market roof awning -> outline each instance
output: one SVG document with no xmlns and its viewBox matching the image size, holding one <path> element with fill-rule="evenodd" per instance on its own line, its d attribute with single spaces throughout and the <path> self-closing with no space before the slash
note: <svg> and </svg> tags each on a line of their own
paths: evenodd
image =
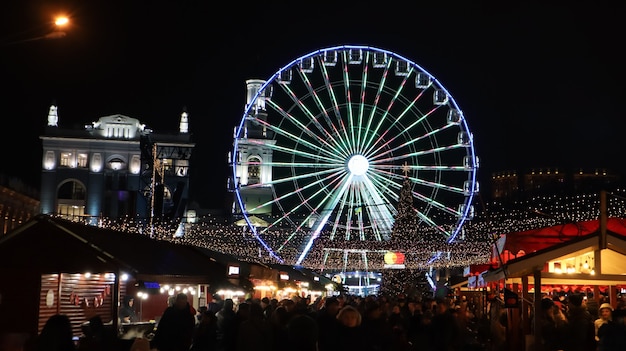
<svg viewBox="0 0 626 351">
<path fill-rule="evenodd" d="M 152 239 L 147 235 L 136 233 L 128 233 L 86 225 L 46 215 L 38 215 L 13 231 L 0 238 L 0 272 L 4 269 L 21 270 L 42 273 L 81 273 L 87 271 L 94 273 L 100 273 L 124 271 L 139 279 L 152 279 L 166 276 L 168 280 L 178 278 L 188 282 L 211 283 L 224 279 L 226 269 L 225 265 L 207 258 L 207 256 L 186 246 L 163 240 Z"/>
<path fill-rule="evenodd" d="M 256 216 L 251 216 L 247 218 L 253 226 L 258 227 L 268 227 L 269 223 L 266 221 Z M 235 222 L 235 225 L 240 226 L 248 226 L 248 224 L 245 218 L 243 218 Z"/>
<path fill-rule="evenodd" d="M 590 221 L 570 222 L 557 225 L 518 232 L 508 233 L 499 242 L 499 248 L 500 252 L 507 250 L 516 256 L 521 249 L 527 254 L 554 246 L 584 236 L 590 235 L 596 233 L 600 230 L 600 220 L 588 220 Z M 626 219 L 613 217 L 607 219 L 606 230 L 620 236 L 626 236 Z"/>
<path fill-rule="evenodd" d="M 511 260 L 498 269 L 486 271 L 483 275 L 485 282 L 505 280 L 509 283 L 521 282 L 521 277 L 527 276 L 529 284 L 534 284 L 533 273 L 536 269 L 541 271 L 541 284 L 579 284 L 583 282 L 594 285 L 626 285 L 626 276 L 614 272 L 621 272 L 620 268 L 626 258 L 626 241 L 620 234 L 606 233 L 606 249 L 599 246 L 601 233 L 597 232 L 591 235 L 587 235 Z M 542 271 L 547 262 L 574 256 L 584 252 L 591 252 L 599 250 L 601 254 L 600 269 L 595 275 L 581 274 L 554 273 Z"/>
</svg>

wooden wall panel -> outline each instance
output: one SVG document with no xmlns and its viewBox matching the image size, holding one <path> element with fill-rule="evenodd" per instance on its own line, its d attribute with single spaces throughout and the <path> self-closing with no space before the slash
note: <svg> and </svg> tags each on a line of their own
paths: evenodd
<svg viewBox="0 0 626 351">
<path fill-rule="evenodd" d="M 113 273 L 99 274 L 93 274 L 88 277 L 83 274 L 64 274 L 46 274 L 41 277 L 40 303 L 38 331 L 42 329 L 49 317 L 55 314 L 64 314 L 70 317 L 75 336 L 80 336 L 82 332 L 82 324 L 95 316 L 99 316 L 105 324 L 113 323 L 113 315 L 118 306 L 113 306 L 113 300 L 115 278 Z"/>
</svg>

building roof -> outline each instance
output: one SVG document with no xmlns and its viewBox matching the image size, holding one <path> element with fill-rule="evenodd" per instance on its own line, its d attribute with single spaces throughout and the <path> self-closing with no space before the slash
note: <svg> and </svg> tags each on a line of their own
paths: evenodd
<svg viewBox="0 0 626 351">
<path fill-rule="evenodd" d="M 216 283 L 226 278 L 226 268 L 224 264 L 211 259 L 191 247 L 161 240 L 155 240 L 146 235 L 134 233 L 128 233 L 81 224 L 45 215 L 38 215 L 13 231 L 0 238 L 0 267 L 22 271 L 35 271 L 41 273 L 104 273 L 108 272 L 127 273 L 139 279 L 149 279 L 159 276 L 180 277 L 190 282 L 207 283 Z"/>
<path fill-rule="evenodd" d="M 585 283 L 595 285 L 626 285 L 626 276 L 617 272 L 623 272 L 623 263 L 626 259 L 626 220 L 618 218 L 609 218 L 607 222 L 606 230 L 602 230 L 599 225 L 595 227 L 592 220 L 584 225 L 577 225 L 577 236 L 567 235 L 564 230 L 558 232 L 561 236 L 560 242 L 555 244 L 552 240 L 545 238 L 541 248 L 508 261 L 497 269 L 487 271 L 483 276 L 486 282 L 495 281 L 505 279 L 511 282 L 519 282 L 519 278 L 530 275 L 529 284 L 534 282 L 532 276 L 534 271 L 541 271 L 541 278 L 542 284 L 578 284 Z M 544 267 L 550 262 L 561 261 L 585 254 L 585 253 L 598 253 L 600 259 L 597 263 L 597 271 L 594 275 L 577 273 L 573 274 L 565 274 L 546 272 Z M 533 234 L 535 240 L 542 234 L 548 237 L 554 236 L 554 228 L 550 226 Z M 528 246 L 518 243 L 522 249 Z M 590 259 L 595 255 L 589 254 Z M 504 248 L 508 249 L 505 243 Z"/>
<path fill-rule="evenodd" d="M 523 250 L 526 254 L 540 250 L 584 236 L 596 233 L 600 230 L 600 220 L 590 220 L 592 221 L 569 222 L 559 225 L 518 232 L 508 233 L 504 238 L 505 242 L 501 243 L 500 251 L 506 250 L 516 255 Z M 619 236 L 626 236 L 626 219 L 622 218 L 607 218 L 607 231 Z"/>
</svg>

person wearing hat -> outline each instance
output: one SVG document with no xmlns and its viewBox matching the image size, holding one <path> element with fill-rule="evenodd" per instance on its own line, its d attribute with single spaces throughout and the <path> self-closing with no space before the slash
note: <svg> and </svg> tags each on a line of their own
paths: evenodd
<svg viewBox="0 0 626 351">
<path fill-rule="evenodd" d="M 610 314 L 611 316 L 607 321 L 601 324 L 597 333 L 599 339 L 598 344 L 598 351 L 626 350 L 626 326 L 623 322 L 621 315 L 623 311 L 618 309 L 614 311 L 611 305 L 607 304 L 602 304 L 600 308 L 600 314 Z"/>
<path fill-rule="evenodd" d="M 608 303 L 604 303 L 600 305 L 599 310 L 599 318 L 594 321 L 595 333 L 595 337 L 596 341 L 599 341 L 598 332 L 599 328 L 604 324 L 608 323 L 611 319 L 611 317 L 613 310 L 612 306 Z"/>
</svg>

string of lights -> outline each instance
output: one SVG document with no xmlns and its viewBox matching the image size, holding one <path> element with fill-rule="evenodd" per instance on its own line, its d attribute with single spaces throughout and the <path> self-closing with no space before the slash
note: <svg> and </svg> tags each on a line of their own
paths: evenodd
<svg viewBox="0 0 626 351">
<path fill-rule="evenodd" d="M 379 270 L 383 269 L 385 250 L 392 250 L 404 252 L 406 268 L 410 270 L 421 270 L 446 267 L 458 267 L 489 262 L 494 238 L 501 235 L 564 224 L 599 219 L 600 201 L 598 192 L 586 194 L 538 196 L 522 201 L 488 203 L 476 212 L 476 216 L 463 225 L 463 236 L 448 244 L 435 229 L 418 224 L 414 235 L 396 235 L 387 241 L 365 241 L 354 238 L 350 240 L 331 240 L 329 233 L 323 232 L 315 243 L 303 266 L 314 269 L 330 269 L 357 270 L 362 269 Z M 99 222 L 99 226 L 121 231 L 151 235 L 158 240 L 166 240 L 208 248 L 215 251 L 231 254 L 245 261 L 268 263 L 277 263 L 258 243 L 247 228 L 236 226 L 221 217 L 208 215 L 198 219 L 197 223 L 184 223 L 184 235 L 176 235 L 180 230 L 180 223 L 174 220 L 154 222 L 151 229 L 145 221 L 133 219 L 116 220 L 103 218 Z M 626 197 L 623 190 L 616 190 L 607 200 L 607 216 L 623 218 L 626 211 Z M 293 234 L 288 227 L 275 227 L 264 233 L 264 240 L 272 244 L 284 241 L 285 235 Z M 286 247 L 281 253 L 285 263 L 292 264 L 296 261 L 298 249 Z M 363 264 L 362 252 L 367 252 L 367 268 Z M 434 253 L 438 258 L 432 261 Z"/>
</svg>

